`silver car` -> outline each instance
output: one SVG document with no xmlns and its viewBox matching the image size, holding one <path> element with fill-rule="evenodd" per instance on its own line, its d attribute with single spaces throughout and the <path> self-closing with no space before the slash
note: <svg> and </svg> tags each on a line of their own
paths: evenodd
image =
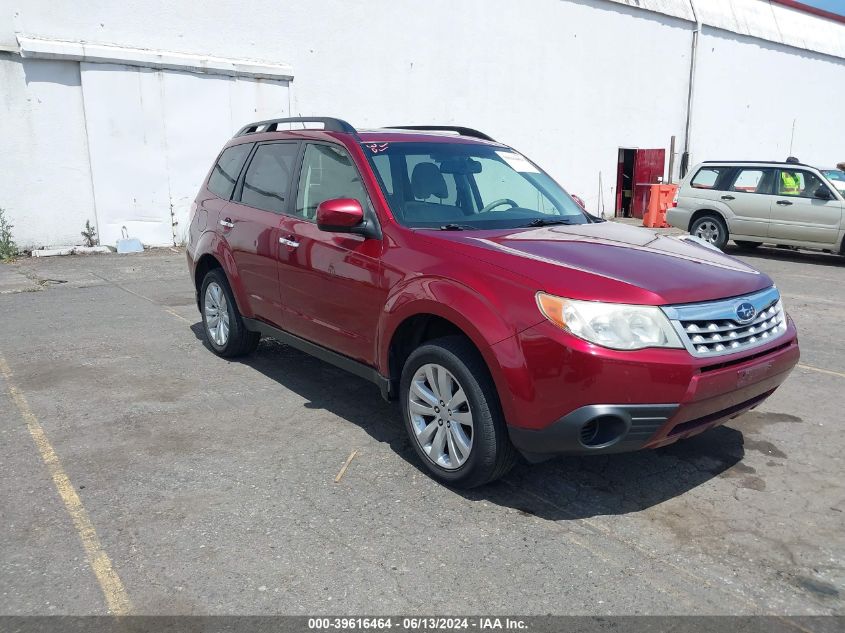
<svg viewBox="0 0 845 633">
<path fill-rule="evenodd" d="M 676 205 L 667 211 L 667 222 L 713 244 L 722 249 L 729 239 L 744 248 L 753 248 L 765 243 L 815 249 L 845 254 L 845 197 L 819 169 L 799 163 L 708 161 L 695 166 L 680 183 Z"/>
</svg>

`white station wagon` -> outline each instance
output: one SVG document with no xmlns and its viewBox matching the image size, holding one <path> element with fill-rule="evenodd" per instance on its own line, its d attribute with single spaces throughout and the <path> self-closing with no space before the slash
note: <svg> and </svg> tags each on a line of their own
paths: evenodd
<svg viewBox="0 0 845 633">
<path fill-rule="evenodd" d="M 707 161 L 694 166 L 680 183 L 675 206 L 667 210 L 667 222 L 722 249 L 729 239 L 744 248 L 754 248 L 764 243 L 822 250 L 845 255 L 845 197 L 819 169 L 799 163 L 734 161 Z"/>
</svg>

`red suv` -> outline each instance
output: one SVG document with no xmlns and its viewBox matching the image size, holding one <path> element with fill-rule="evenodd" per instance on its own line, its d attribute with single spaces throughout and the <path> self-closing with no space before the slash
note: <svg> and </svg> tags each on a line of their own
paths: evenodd
<svg viewBox="0 0 845 633">
<path fill-rule="evenodd" d="M 227 358 L 252 352 L 265 334 L 377 383 L 386 399 L 400 399 L 404 424 L 422 463 L 439 480 L 463 487 L 481 485 L 505 474 L 519 452 L 532 462 L 555 455 L 611 453 L 662 446 L 709 429 L 759 404 L 782 383 L 799 358 L 796 331 L 769 276 L 705 245 L 603 220 L 587 214 L 554 180 L 523 155 L 477 131 L 462 127 L 418 126 L 361 131 L 334 117 L 266 120 L 246 126 L 225 146 L 197 197 L 191 219 L 187 257 L 210 348 Z M 277 130 L 288 123 L 322 123 L 323 129 Z"/>
</svg>

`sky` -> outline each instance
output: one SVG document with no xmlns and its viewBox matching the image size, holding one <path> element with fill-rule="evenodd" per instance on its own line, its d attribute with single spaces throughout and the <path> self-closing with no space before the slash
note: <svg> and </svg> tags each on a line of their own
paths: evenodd
<svg viewBox="0 0 845 633">
<path fill-rule="evenodd" d="M 845 0 L 799 0 L 805 4 L 829 11 L 835 13 L 845 15 Z"/>
</svg>

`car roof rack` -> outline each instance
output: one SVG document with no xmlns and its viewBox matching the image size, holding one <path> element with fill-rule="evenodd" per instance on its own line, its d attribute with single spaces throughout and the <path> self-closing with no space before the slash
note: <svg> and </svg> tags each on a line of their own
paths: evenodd
<svg viewBox="0 0 845 633">
<path fill-rule="evenodd" d="M 432 131 L 448 131 L 455 132 L 462 136 L 466 136 L 496 142 L 493 138 L 482 132 L 471 128 L 460 126 L 426 125 L 397 125 L 393 126 L 386 126 L 386 129 L 400 129 L 409 130 Z"/>
<path fill-rule="evenodd" d="M 751 164 L 793 165 L 795 166 L 810 167 L 814 167 L 804 163 L 796 162 L 778 161 L 742 160 L 708 160 L 701 163 L 702 164 L 717 164 L 728 163 Z"/>
<path fill-rule="evenodd" d="M 325 131 L 332 131 L 352 134 L 357 136 L 357 131 L 352 125 L 342 119 L 331 117 L 291 117 L 289 118 L 278 118 L 255 122 L 248 124 L 243 127 L 236 133 L 235 137 L 260 132 L 274 132 L 278 130 L 278 125 L 284 123 L 322 123 Z"/>
</svg>

